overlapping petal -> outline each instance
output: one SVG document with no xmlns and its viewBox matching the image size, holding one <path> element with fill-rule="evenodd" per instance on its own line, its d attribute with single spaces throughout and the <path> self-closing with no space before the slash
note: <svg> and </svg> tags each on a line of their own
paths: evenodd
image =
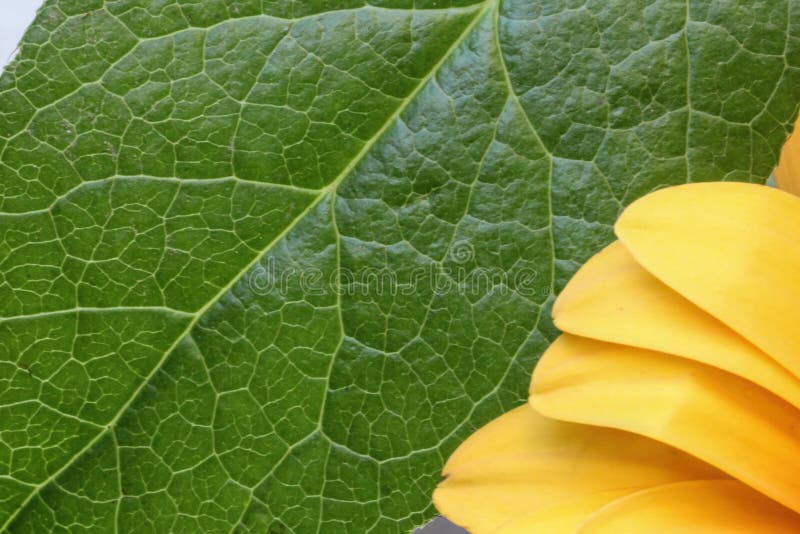
<svg viewBox="0 0 800 534">
<path fill-rule="evenodd" d="M 671 288 L 730 327 L 774 358 L 796 376 L 800 376 L 800 323 L 798 309 L 800 298 L 800 198 L 772 188 L 742 183 L 700 183 L 660 190 L 636 201 L 622 214 L 615 227 L 618 237 L 640 265 Z"/>
<path fill-rule="evenodd" d="M 615 242 L 592 258 L 576 273 L 555 302 L 553 314 L 556 325 L 563 331 L 585 337 L 673 354 L 701 362 L 730 372 L 762 386 L 800 408 L 800 381 L 777 362 L 729 328 L 666 286 L 640 266 L 620 242 Z"/>
<path fill-rule="evenodd" d="M 440 511 L 474 533 L 491 532 L 517 516 L 540 514 L 527 520 L 544 524 L 554 520 L 567 520 L 566 515 L 554 513 L 556 507 L 578 506 L 580 513 L 586 505 L 595 508 L 638 490 L 677 481 L 723 477 L 719 471 L 673 448 L 633 434 L 612 429 L 573 424 L 545 418 L 526 406 L 521 406 L 500 417 L 478 431 L 459 447 L 444 467 L 443 473 L 447 478 L 434 492 L 434 502 Z M 583 515 L 573 517 L 578 523 Z"/>
<path fill-rule="evenodd" d="M 784 145 L 781 152 L 779 164 L 775 170 L 774 174 L 778 187 L 783 190 L 796 195 L 800 195 L 800 132 L 798 132 L 799 120 L 795 127 L 795 131 L 789 138 Z"/>
<path fill-rule="evenodd" d="M 589 534 L 639 534 L 655 532 L 694 534 L 729 534 L 733 533 L 786 534 L 797 532 L 797 515 L 735 480 L 697 480 L 667 484 L 630 493 L 606 504 L 593 495 L 543 512 L 518 517 L 504 524 L 497 530 L 497 534 L 541 534 L 564 533 Z"/>
<path fill-rule="evenodd" d="M 577 529 L 576 534 L 638 534 L 654 532 L 680 534 L 729 534 L 733 533 L 786 534 L 798 533 L 797 515 L 736 481 L 715 480 L 685 482 L 661 486 L 641 491 L 616 501 L 595 512 Z"/>
<path fill-rule="evenodd" d="M 535 369 L 531 385 L 530 408 L 519 408 L 481 429 L 453 455 L 444 473 L 449 476 L 436 492 L 436 504 L 443 513 L 474 532 L 521 533 L 759 532 L 770 533 L 800 532 L 800 408 L 800 198 L 768 187 L 731 183 L 685 185 L 652 193 L 627 208 L 615 227 L 619 240 L 594 257 L 576 274 L 554 304 L 554 321 L 565 333 L 551 345 Z M 665 465 L 666 451 L 681 455 L 682 461 Z M 628 485 L 618 484 L 628 475 Z"/>
<path fill-rule="evenodd" d="M 537 366 L 533 376 L 530 402 L 536 411 L 548 417 L 585 424 L 622 429 L 666 443 L 708 462 L 787 506 L 800 512 L 800 411 L 762 388 L 728 373 L 685 359 L 636 348 L 579 338 L 565 334 L 552 344 Z"/>
</svg>

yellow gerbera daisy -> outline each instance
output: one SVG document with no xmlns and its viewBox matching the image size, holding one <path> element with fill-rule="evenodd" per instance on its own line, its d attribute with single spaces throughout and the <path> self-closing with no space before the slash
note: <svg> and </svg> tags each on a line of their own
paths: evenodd
<svg viewBox="0 0 800 534">
<path fill-rule="evenodd" d="M 580 269 L 556 301 L 553 312 L 556 325 L 565 333 L 549 347 L 534 371 L 529 404 L 510 411 L 474 434 L 451 456 L 444 469 L 445 479 L 434 493 L 435 505 L 444 515 L 475 533 L 717 533 L 800 533 L 800 301 L 800 198 L 766 186 L 735 183 L 702 183 L 660 190 L 633 203 L 616 223 L 617 240 Z M 790 187 L 785 151 L 778 177 L 782 186 Z"/>
</svg>

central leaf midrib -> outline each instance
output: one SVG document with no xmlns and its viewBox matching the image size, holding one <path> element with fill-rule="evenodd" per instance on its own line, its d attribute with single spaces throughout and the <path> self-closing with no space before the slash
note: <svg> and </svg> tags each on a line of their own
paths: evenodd
<svg viewBox="0 0 800 534">
<path fill-rule="evenodd" d="M 251 269 L 278 243 L 290 232 L 329 195 L 334 195 L 339 186 L 372 149 L 375 145 L 396 122 L 421 91 L 472 32 L 485 15 L 498 7 L 499 0 L 487 0 L 473 7 L 475 14 L 470 22 L 415 87 L 413 91 L 402 101 L 373 136 L 351 160 L 332 182 L 322 189 L 303 211 L 299 214 L 242 269 L 201 308 L 192 315 L 192 319 L 166 350 L 161 358 L 128 399 L 120 408 L 110 422 L 105 425 L 105 429 L 101 431 L 60 468 L 33 489 L 26 498 L 0 528 L 0 532 L 6 530 L 39 492 L 68 469 L 103 438 L 107 433 L 112 431 L 123 415 L 161 368 L 180 342 L 189 336 L 201 318 Z"/>
</svg>

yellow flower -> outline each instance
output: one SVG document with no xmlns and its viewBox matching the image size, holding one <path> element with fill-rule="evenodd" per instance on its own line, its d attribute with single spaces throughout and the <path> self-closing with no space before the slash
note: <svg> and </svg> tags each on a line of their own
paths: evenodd
<svg viewBox="0 0 800 534">
<path fill-rule="evenodd" d="M 514 409 L 479 430 L 455 451 L 444 468 L 445 479 L 433 495 L 439 512 L 475 533 L 578 533 L 643 534 L 667 532 L 706 533 L 800 533 L 800 364 L 800 198 L 769 187 L 735 183 L 703 183 L 663 189 L 636 201 L 624 212 L 614 228 L 619 239 L 594 257 L 576 274 L 554 304 L 553 317 L 563 333 L 545 353 L 534 371 L 528 405 Z"/>
</svg>

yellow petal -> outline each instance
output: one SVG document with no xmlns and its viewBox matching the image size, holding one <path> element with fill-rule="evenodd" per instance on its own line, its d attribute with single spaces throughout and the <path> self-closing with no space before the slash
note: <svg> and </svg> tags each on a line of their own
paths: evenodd
<svg viewBox="0 0 800 534">
<path fill-rule="evenodd" d="M 611 429 L 590 427 L 546 419 L 525 405 L 511 411 L 485 426 L 463 443 L 446 464 L 444 473 L 448 478 L 439 485 L 433 497 L 437 509 L 448 518 L 475 533 L 491 532 L 511 519 L 570 502 L 587 495 L 605 493 L 609 502 L 620 495 L 620 491 L 632 491 L 675 481 L 723 476 L 717 470 L 672 448 L 640 436 Z"/>
<path fill-rule="evenodd" d="M 673 354 L 705 363 L 745 378 L 762 386 L 800 408 L 800 381 L 761 350 L 659 281 L 640 266 L 620 242 L 615 242 L 589 260 L 575 275 L 555 302 L 553 313 L 556 325 L 563 331 L 585 337 Z"/>
<path fill-rule="evenodd" d="M 573 534 L 585 521 L 588 516 L 607 505 L 619 499 L 632 494 L 632 489 L 623 490 L 585 495 L 569 502 L 540 510 L 534 513 L 524 514 L 514 518 L 501 525 L 492 532 L 492 534 L 528 534 L 535 533 L 558 534 Z"/>
<path fill-rule="evenodd" d="M 800 411 L 763 389 L 736 376 L 696 362 L 651 351 L 576 337 L 564 333 L 547 351 L 535 369 L 531 387 L 530 403 L 542 415 L 562 420 L 621 429 L 643 435 L 673 446 L 705 461 L 791 508 L 800 509 Z"/>
<path fill-rule="evenodd" d="M 792 193 L 796 195 L 800 195 L 800 136 L 797 131 L 800 124 L 800 120 L 795 126 L 795 132 L 788 139 L 784 145 L 781 152 L 779 164 L 775 170 L 774 174 L 778 187 L 785 191 Z"/>
<path fill-rule="evenodd" d="M 597 511 L 577 530 L 577 534 L 640 534 L 644 533 L 727 534 L 735 533 L 746 534 L 790 534 L 800 532 L 800 516 L 736 481 L 697 481 L 672 484 L 644 490 L 616 501 Z"/>
<path fill-rule="evenodd" d="M 687 185 L 660 190 L 634 202 L 622 215 L 616 226 L 616 233 L 639 264 L 667 285 L 733 329 L 774 358 L 796 376 L 800 376 L 800 329 L 798 325 L 800 293 L 800 198 L 769 187 L 737 183 L 705 183 Z"/>
</svg>

